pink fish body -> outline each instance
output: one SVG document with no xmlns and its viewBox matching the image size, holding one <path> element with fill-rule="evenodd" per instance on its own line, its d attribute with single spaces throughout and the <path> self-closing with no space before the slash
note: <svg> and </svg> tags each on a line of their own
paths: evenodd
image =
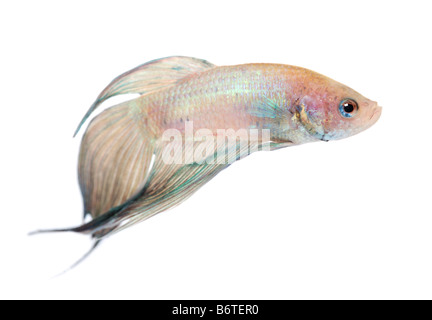
<svg viewBox="0 0 432 320">
<path fill-rule="evenodd" d="M 348 87 L 329 78 L 304 68 L 277 64 L 250 64 L 218 67 L 204 60 L 185 57 L 170 57 L 146 63 L 116 78 L 99 96 L 81 123 L 80 127 L 100 103 L 115 95 L 133 93 L 140 93 L 140 97 L 120 104 L 106 110 L 92 120 L 82 140 L 79 162 L 79 179 L 84 201 L 84 213 L 92 216 L 93 220 L 79 227 L 62 230 L 90 234 L 98 241 L 107 236 L 179 204 L 231 163 L 255 151 L 277 149 L 309 142 L 342 139 L 358 133 L 372 126 L 379 118 L 381 110 L 377 103 L 366 98 Z"/>
</svg>

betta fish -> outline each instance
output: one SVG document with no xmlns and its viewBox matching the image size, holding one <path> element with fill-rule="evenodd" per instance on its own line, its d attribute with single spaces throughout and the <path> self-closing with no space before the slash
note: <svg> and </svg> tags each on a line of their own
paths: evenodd
<svg viewBox="0 0 432 320">
<path fill-rule="evenodd" d="M 101 92 L 80 123 L 76 133 L 101 103 L 114 96 L 125 94 L 139 94 L 138 97 L 104 110 L 91 121 L 82 139 L 78 165 L 79 181 L 84 203 L 84 216 L 90 215 L 92 219 L 80 226 L 68 229 L 39 231 L 70 231 L 91 235 L 94 240 L 94 249 L 104 238 L 180 204 L 220 172 L 235 162 L 256 151 L 271 150 L 308 143 L 343 139 L 356 134 L 372 126 L 380 117 L 381 107 L 352 89 L 321 74 L 299 67 L 289 65 L 258 63 L 228 66 L 216 66 L 204 60 L 188 57 L 169 57 L 148 62 L 117 77 Z"/>
</svg>

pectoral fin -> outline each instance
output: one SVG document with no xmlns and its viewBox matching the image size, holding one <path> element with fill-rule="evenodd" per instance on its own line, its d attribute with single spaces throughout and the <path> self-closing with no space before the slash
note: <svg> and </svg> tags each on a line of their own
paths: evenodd
<svg viewBox="0 0 432 320">
<path fill-rule="evenodd" d="M 286 117 L 287 110 L 284 110 L 281 106 L 271 99 L 267 97 L 260 101 L 262 102 L 257 103 L 249 108 L 248 107 L 248 112 L 252 115 L 259 118 L 267 118 L 272 119 L 276 121 L 280 121 Z"/>
</svg>

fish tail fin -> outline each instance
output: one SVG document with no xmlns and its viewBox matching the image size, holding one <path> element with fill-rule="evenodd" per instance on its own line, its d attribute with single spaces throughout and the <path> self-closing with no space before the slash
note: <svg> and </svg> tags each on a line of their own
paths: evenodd
<svg viewBox="0 0 432 320">
<path fill-rule="evenodd" d="M 148 119 L 147 108 L 144 98 L 136 98 L 107 109 L 94 118 L 89 125 L 83 137 L 80 150 L 78 169 L 79 182 L 84 202 L 84 215 L 91 214 L 93 220 L 78 227 L 62 229 L 41 230 L 31 233 L 64 232 L 73 232 L 85 234 L 89 234 L 98 239 L 104 237 L 114 229 L 118 227 L 118 220 L 113 218 L 132 202 L 144 195 L 146 184 L 150 176 L 151 168 L 155 158 L 158 129 L 152 123 L 152 119 Z M 175 85 L 179 80 L 191 75 L 211 69 L 216 66 L 202 59 L 176 56 L 151 61 L 129 71 L 117 77 L 101 92 L 80 123 L 74 135 L 76 135 L 84 123 L 101 103 L 116 95 L 136 93 L 143 95 Z"/>
<path fill-rule="evenodd" d="M 91 248 L 78 260 L 69 267 L 60 273 L 54 276 L 53 278 L 56 278 L 61 276 L 75 268 L 79 265 L 91 255 L 101 243 L 103 241 L 99 239 L 94 239 Z"/>
<path fill-rule="evenodd" d="M 89 214 L 95 218 L 123 204 L 141 190 L 145 184 L 151 164 L 155 147 L 155 134 L 150 119 L 146 119 L 146 106 L 141 104 L 140 99 L 135 99 L 110 108 L 106 110 L 93 119 L 85 133 L 81 144 L 78 167 L 79 181 L 84 202 L 84 215 Z"/>
<path fill-rule="evenodd" d="M 94 239 L 91 248 L 78 260 L 73 264 L 66 270 L 62 273 L 64 273 L 73 269 L 83 262 L 85 260 L 95 251 L 97 247 L 101 244 L 102 240 L 98 239 Z"/>
<path fill-rule="evenodd" d="M 53 277 L 54 278 L 58 277 L 64 274 L 78 266 L 80 264 L 90 256 L 101 243 L 103 239 L 98 239 L 96 234 L 93 238 L 93 243 L 91 247 L 80 259 L 73 263 L 70 267 L 58 274 Z M 74 228 L 56 229 L 52 229 L 38 230 L 28 233 L 28 236 L 31 236 L 39 234 L 48 233 L 69 232 L 73 232 L 82 233 L 78 230 L 79 226 Z"/>
<path fill-rule="evenodd" d="M 48 233 L 57 233 L 70 232 L 74 232 L 74 228 L 66 228 L 62 229 L 46 229 L 36 230 L 28 233 L 28 236 L 31 236 L 39 234 Z"/>
<path fill-rule="evenodd" d="M 27 234 L 28 236 L 32 236 L 41 234 L 50 233 L 64 233 L 71 232 L 76 233 L 87 234 L 83 228 L 83 226 L 85 226 L 89 224 L 90 223 L 84 223 L 84 224 L 74 227 L 67 228 L 49 229 L 41 229 L 32 231 Z"/>
<path fill-rule="evenodd" d="M 146 99 L 142 97 L 127 101 L 106 110 L 93 119 L 86 131 L 81 144 L 79 163 L 79 180 L 84 202 L 84 214 L 91 214 L 95 218 L 123 204 L 137 193 L 145 185 L 155 150 L 155 144 L 158 138 L 158 128 L 152 123 L 152 119 L 148 117 Z M 205 60 L 187 57 L 170 57 L 149 62 L 125 73 L 113 80 L 101 93 L 83 120 L 102 102 L 115 95 L 131 93 L 145 94 L 174 85 L 179 80 L 189 75 L 215 67 Z"/>
</svg>

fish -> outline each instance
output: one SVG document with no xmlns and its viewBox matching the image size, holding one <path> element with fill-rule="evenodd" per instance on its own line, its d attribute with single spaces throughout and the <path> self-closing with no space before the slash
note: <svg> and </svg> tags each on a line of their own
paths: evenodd
<svg viewBox="0 0 432 320">
<path fill-rule="evenodd" d="M 339 140 L 355 135 L 371 127 L 380 117 L 382 108 L 378 104 L 343 84 L 308 69 L 289 65 L 265 63 L 255 63 L 226 66 L 217 66 L 205 60 L 190 57 L 174 56 L 148 62 L 118 76 L 101 92 L 76 129 L 75 136 L 97 108 L 109 98 L 119 95 L 135 94 L 139 96 L 106 109 L 91 120 L 81 140 L 78 167 L 79 182 L 84 204 L 84 217 L 91 217 L 90 221 L 75 228 L 43 230 L 37 232 L 62 232 L 69 231 L 90 235 L 94 240 L 94 248 L 105 238 L 178 205 L 190 197 L 201 187 L 233 163 L 257 151 L 271 151 L 306 143 Z"/>
</svg>

